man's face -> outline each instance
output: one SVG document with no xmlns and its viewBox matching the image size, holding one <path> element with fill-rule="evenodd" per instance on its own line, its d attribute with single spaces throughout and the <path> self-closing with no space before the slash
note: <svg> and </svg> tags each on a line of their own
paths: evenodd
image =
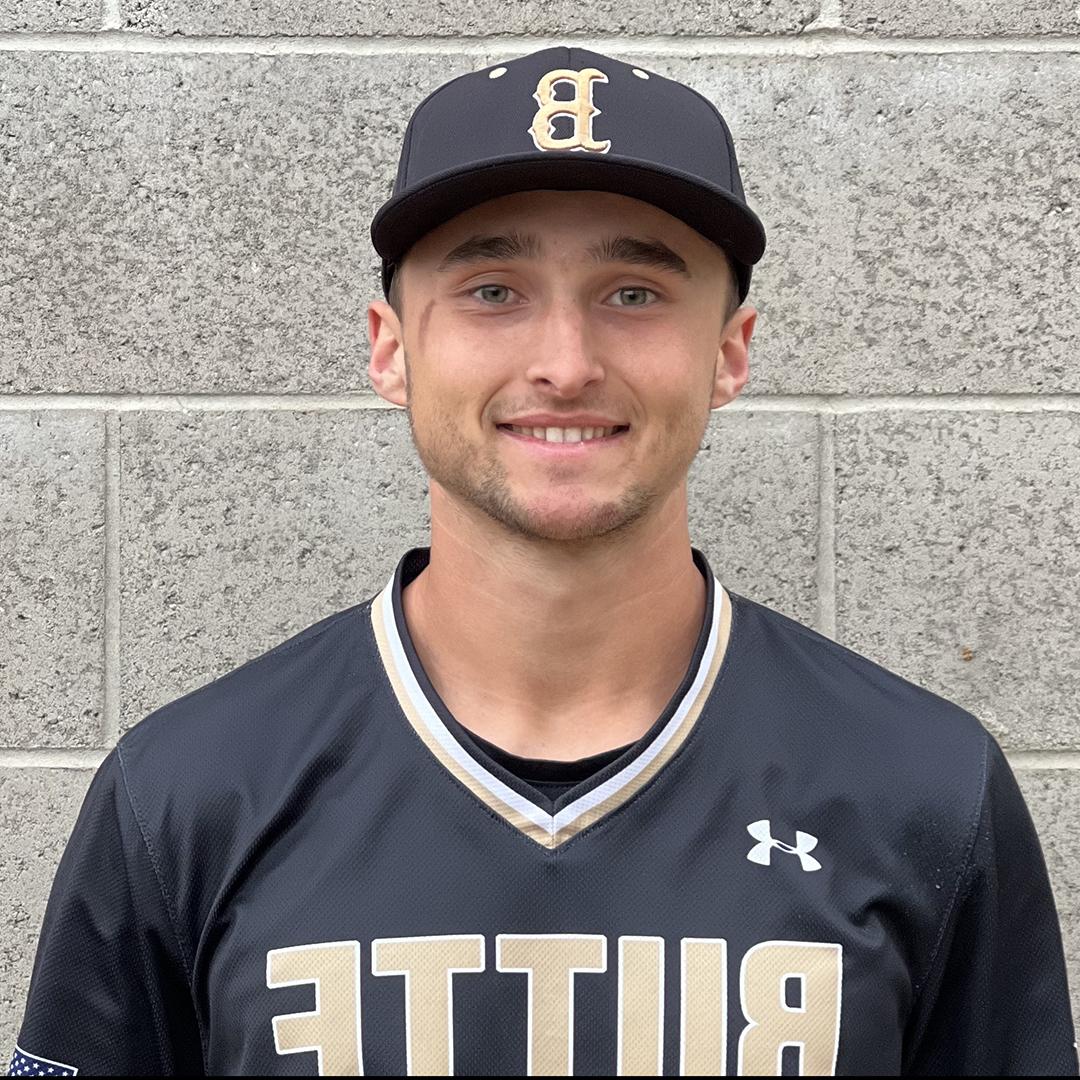
<svg viewBox="0 0 1080 1080">
<path fill-rule="evenodd" d="M 649 204 L 611 192 L 545 190 L 506 195 L 463 213 L 421 238 L 399 269 L 404 302 L 403 325 L 384 301 L 371 302 L 372 382 L 383 396 L 407 407 L 414 444 L 432 482 L 432 510 L 444 498 L 528 538 L 568 541 L 614 533 L 660 511 L 671 494 L 681 488 L 703 436 L 710 410 L 735 397 L 746 380 L 746 349 L 757 312 L 743 307 L 723 321 L 734 284 L 721 251 L 685 223 Z"/>
</svg>

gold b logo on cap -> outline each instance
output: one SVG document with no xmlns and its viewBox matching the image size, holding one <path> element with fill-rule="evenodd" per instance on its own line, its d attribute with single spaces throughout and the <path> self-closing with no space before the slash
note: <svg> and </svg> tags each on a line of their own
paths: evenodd
<svg viewBox="0 0 1080 1080">
<path fill-rule="evenodd" d="M 535 114 L 529 132 L 537 148 L 541 150 L 583 150 L 604 153 L 610 149 L 610 140 L 598 141 L 593 138 L 592 119 L 602 111 L 593 104 L 592 91 L 594 82 L 607 82 L 608 78 L 601 70 L 591 67 L 576 71 L 569 69 L 556 69 L 543 74 L 533 96 L 540 107 Z M 575 124 L 571 135 L 561 138 L 554 135 L 554 119 L 558 116 L 570 116 Z M 574 97 L 568 100 L 554 99 L 554 89 L 558 83 L 570 83 L 574 88 Z"/>
</svg>

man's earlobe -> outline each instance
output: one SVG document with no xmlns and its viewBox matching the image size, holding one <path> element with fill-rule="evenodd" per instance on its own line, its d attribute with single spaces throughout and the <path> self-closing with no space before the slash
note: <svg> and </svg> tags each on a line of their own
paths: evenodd
<svg viewBox="0 0 1080 1080">
<path fill-rule="evenodd" d="M 368 372 L 371 383 L 376 392 L 387 401 L 404 407 L 407 403 L 407 386 L 402 327 L 396 313 L 386 301 L 372 300 L 368 309 L 368 334 L 370 345 Z"/>
</svg>

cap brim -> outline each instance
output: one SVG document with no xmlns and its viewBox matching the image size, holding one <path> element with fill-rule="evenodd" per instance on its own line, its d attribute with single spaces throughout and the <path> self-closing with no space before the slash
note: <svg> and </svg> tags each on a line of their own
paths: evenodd
<svg viewBox="0 0 1080 1080">
<path fill-rule="evenodd" d="M 423 184 L 389 200 L 377 211 L 370 228 L 374 247 L 384 260 L 383 287 L 387 291 L 394 264 L 425 234 L 460 213 L 493 198 L 525 190 L 608 190 L 645 201 L 675 216 L 721 247 L 731 257 L 739 280 L 740 303 L 747 297 L 751 266 L 759 261 L 765 249 L 765 230 L 751 208 L 726 191 L 698 177 L 667 168 L 615 155 L 557 151 L 538 156 L 534 153 L 482 162 L 431 176 Z"/>
</svg>

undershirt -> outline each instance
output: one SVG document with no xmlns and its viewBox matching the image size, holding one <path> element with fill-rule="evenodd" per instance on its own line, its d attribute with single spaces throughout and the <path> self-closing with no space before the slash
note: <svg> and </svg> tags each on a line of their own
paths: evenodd
<svg viewBox="0 0 1080 1080">
<path fill-rule="evenodd" d="M 616 759 L 631 747 L 632 743 L 573 761 L 562 761 L 528 758 L 515 755 L 467 730 L 468 737 L 489 756 L 505 769 L 549 798 L 554 800 Z"/>
</svg>

